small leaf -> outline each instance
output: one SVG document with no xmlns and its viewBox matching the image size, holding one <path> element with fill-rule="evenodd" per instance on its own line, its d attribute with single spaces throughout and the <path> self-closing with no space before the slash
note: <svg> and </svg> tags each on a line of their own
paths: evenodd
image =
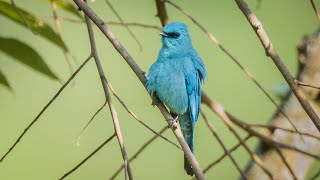
<svg viewBox="0 0 320 180">
<path fill-rule="evenodd" d="M 44 22 L 39 18 L 27 11 L 20 8 L 19 9 L 29 25 L 34 32 L 45 38 L 54 44 L 58 46 L 66 51 L 68 51 L 67 47 L 59 35 L 55 33 L 55 32 L 48 24 Z M 25 27 L 26 27 L 24 20 L 23 20 L 14 7 L 10 4 L 2 0 L 0 0 L 0 14 L 8 18 Z"/>
<path fill-rule="evenodd" d="M 58 79 L 56 75 L 52 72 L 48 66 L 39 54 L 29 46 L 26 44 L 15 39 L 7 38 L 0 37 L 0 51 L 1 51 L 11 57 L 39 72 L 40 72 L 54 79 Z"/>
<path fill-rule="evenodd" d="M 11 90 L 11 87 L 8 81 L 7 80 L 7 79 L 4 74 L 0 71 L 0 84 L 1 84 L 5 86 L 9 89 Z"/>
<path fill-rule="evenodd" d="M 80 19 L 83 20 L 83 18 L 81 14 L 78 10 L 70 0 L 49 0 L 47 1 L 51 2 L 53 1 L 57 6 L 58 7 L 76 16 Z"/>
</svg>

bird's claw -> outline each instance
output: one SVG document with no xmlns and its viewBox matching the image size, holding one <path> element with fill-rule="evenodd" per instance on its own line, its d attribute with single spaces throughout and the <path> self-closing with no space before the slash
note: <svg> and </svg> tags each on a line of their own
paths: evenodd
<svg viewBox="0 0 320 180">
<path fill-rule="evenodd" d="M 176 125 L 178 117 L 177 115 L 174 119 L 169 119 L 167 120 L 168 124 L 168 128 L 176 128 L 177 125 Z"/>
</svg>

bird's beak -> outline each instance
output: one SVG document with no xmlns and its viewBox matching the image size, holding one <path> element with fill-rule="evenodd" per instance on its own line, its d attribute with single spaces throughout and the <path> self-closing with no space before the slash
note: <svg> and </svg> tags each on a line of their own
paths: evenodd
<svg viewBox="0 0 320 180">
<path fill-rule="evenodd" d="M 160 32 L 159 35 L 166 37 L 170 37 L 164 32 Z"/>
</svg>

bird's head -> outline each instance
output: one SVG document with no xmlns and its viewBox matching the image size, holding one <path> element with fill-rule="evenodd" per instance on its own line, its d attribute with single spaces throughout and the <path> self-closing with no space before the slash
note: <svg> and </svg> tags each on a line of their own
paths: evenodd
<svg viewBox="0 0 320 180">
<path fill-rule="evenodd" d="M 187 26 L 185 24 L 178 22 L 173 22 L 164 26 L 161 33 L 158 34 L 162 36 L 162 41 L 163 47 L 174 48 L 180 48 L 184 47 L 191 46 L 191 41 L 188 30 Z"/>
</svg>

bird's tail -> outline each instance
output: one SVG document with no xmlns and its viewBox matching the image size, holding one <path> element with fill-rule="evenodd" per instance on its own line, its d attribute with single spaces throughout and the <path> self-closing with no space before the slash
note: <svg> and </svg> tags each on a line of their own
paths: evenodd
<svg viewBox="0 0 320 180">
<path fill-rule="evenodd" d="M 193 154 L 194 152 L 194 147 L 193 134 L 194 126 L 191 119 L 190 118 L 189 112 L 186 112 L 185 114 L 179 117 L 179 122 L 181 129 L 183 135 L 189 147 L 192 152 Z M 184 155 L 184 168 L 188 175 L 193 176 L 194 174 L 192 167 L 189 163 L 186 157 Z"/>
</svg>

